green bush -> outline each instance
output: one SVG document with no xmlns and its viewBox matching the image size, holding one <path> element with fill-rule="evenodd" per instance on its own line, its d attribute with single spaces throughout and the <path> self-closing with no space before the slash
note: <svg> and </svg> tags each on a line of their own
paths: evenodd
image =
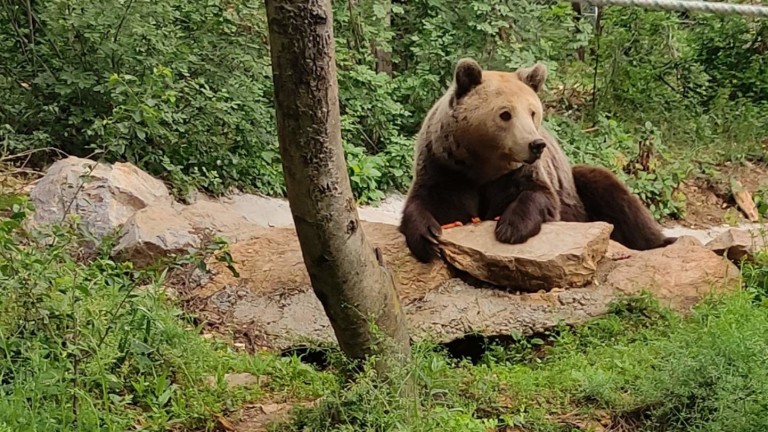
<svg viewBox="0 0 768 432">
<path fill-rule="evenodd" d="M 281 391 L 298 396 L 316 395 L 318 390 L 335 385 L 332 377 L 312 374 L 310 368 L 291 359 L 280 360 L 271 355 L 250 355 L 233 352 L 226 344 L 202 340 L 191 318 L 165 296 L 164 272 L 138 271 L 129 263 L 117 263 L 109 259 L 109 242 L 101 244 L 95 249 L 83 247 L 90 240 L 68 223 L 43 231 L 26 231 L 22 224 L 30 210 L 25 199 L 3 196 L 0 200 L 0 363 L 0 430 L 27 431 L 124 431 L 139 427 L 143 430 L 163 431 L 183 427 L 189 430 L 210 430 L 216 423 L 215 415 L 223 414 L 244 400 L 257 397 L 265 392 L 266 388 L 229 389 L 223 384 L 206 385 L 205 377 L 219 380 L 224 373 L 247 372 L 272 378 L 273 391 Z"/>
<path fill-rule="evenodd" d="M 446 87 L 457 59 L 470 55 L 489 68 L 513 69 L 543 60 L 551 70 L 545 99 L 551 110 L 549 119 L 573 154 L 590 154 L 592 162 L 607 166 L 622 174 L 658 216 L 678 216 L 685 210 L 673 192 L 690 167 L 674 166 L 673 160 L 705 163 L 763 157 L 762 141 L 768 126 L 768 77 L 765 52 L 767 24 L 752 18 L 681 14 L 619 7 L 605 8 L 599 36 L 588 14 L 576 21 L 569 2 L 418 0 L 392 3 L 381 0 L 341 1 L 333 2 L 344 144 L 354 193 L 363 202 L 375 201 L 391 190 L 405 191 L 410 183 L 413 138 L 428 108 Z M 284 193 L 275 129 L 271 71 L 263 2 L 148 0 L 108 1 L 41 0 L 34 2 L 4 2 L 0 8 L 0 138 L 3 155 L 52 146 L 77 156 L 100 152 L 110 160 L 128 160 L 169 181 L 181 196 L 193 187 L 219 194 L 236 187 L 278 196 Z M 654 171 L 628 169 L 615 159 L 617 152 L 632 160 L 649 121 L 663 156 Z M 392 51 L 393 75 L 377 72 L 373 46 Z M 577 49 L 587 54 L 584 63 L 576 59 Z M 43 163 L 49 159 L 38 155 L 33 161 Z"/>
</svg>

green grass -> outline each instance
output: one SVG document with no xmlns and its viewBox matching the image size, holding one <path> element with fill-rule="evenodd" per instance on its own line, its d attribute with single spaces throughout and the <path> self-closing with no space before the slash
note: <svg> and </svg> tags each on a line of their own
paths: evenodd
<svg viewBox="0 0 768 432">
<path fill-rule="evenodd" d="M 0 223 L 0 430 L 23 431 L 125 431 L 137 426 L 142 430 L 212 430 L 216 414 L 224 413 L 242 401 L 258 399 L 267 392 L 291 399 L 314 398 L 321 394 L 320 390 L 335 387 L 336 377 L 318 373 L 294 359 L 282 359 L 270 354 L 252 356 L 234 351 L 226 345 L 202 338 L 189 317 L 165 297 L 162 287 L 163 273 L 137 271 L 128 263 L 115 263 L 100 249 L 84 255 L 83 238 L 70 227 L 58 228 L 42 237 L 39 233 L 27 233 L 19 226 L 27 211 L 23 200 L 18 199 L 7 205 Z M 268 384 L 261 388 L 227 389 L 223 382 L 212 386 L 205 383 L 207 377 L 220 378 L 228 372 L 247 372 L 267 378 Z"/>
<path fill-rule="evenodd" d="M 528 431 L 576 431 L 575 425 L 588 425 L 590 421 L 606 420 L 614 425 L 633 424 L 632 431 L 759 431 L 767 410 L 768 398 L 763 391 L 768 384 L 768 375 L 763 371 L 768 349 L 768 310 L 754 303 L 752 295 L 741 293 L 703 303 L 691 318 L 684 320 L 660 308 L 648 297 L 634 298 L 617 305 L 612 314 L 585 326 L 558 330 L 543 348 L 529 341 L 505 347 L 493 346 L 479 364 L 449 359 L 445 354 L 422 344 L 417 347 L 417 359 L 412 370 L 421 385 L 419 407 L 413 407 L 397 398 L 398 385 L 381 387 L 372 380 L 364 379 L 330 393 L 320 407 L 302 411 L 292 423 L 280 430 L 325 431 L 395 430 L 412 431 L 484 431 L 505 426 L 516 426 Z"/>
<path fill-rule="evenodd" d="M 768 355 L 768 309 L 750 293 L 742 292 L 703 302 L 691 317 L 682 319 L 660 308 L 648 297 L 635 298 L 617 305 L 612 314 L 587 325 L 557 331 L 543 350 L 527 343 L 506 347 L 493 347 L 478 365 L 449 360 L 443 353 L 420 346 L 413 372 L 422 386 L 418 410 L 398 400 L 396 387 L 377 388 L 372 381 L 363 380 L 329 394 L 322 407 L 303 411 L 286 430 L 319 431 L 405 430 L 412 431 L 484 431 L 503 426 L 515 426 L 527 431 L 573 431 L 600 420 L 634 431 L 761 431 L 768 425 L 768 373 L 765 366 Z"/>
<path fill-rule="evenodd" d="M 489 347 L 475 364 L 448 356 L 444 349 L 424 342 L 414 346 L 414 364 L 403 368 L 387 383 L 378 382 L 369 367 L 352 383 L 343 379 L 344 361 L 338 354 L 331 356 L 329 369 L 320 371 L 292 357 L 281 358 L 273 353 L 250 355 L 235 351 L 226 344 L 201 337 L 194 319 L 181 310 L 161 289 L 165 271 L 136 271 L 129 263 L 114 263 L 101 247 L 85 253 L 83 238 L 69 227 L 58 228 L 46 236 L 25 231 L 20 225 L 28 210 L 23 199 L 5 199 L 0 225 L 0 431 L 33 431 L 216 430 L 217 415 L 232 416 L 245 402 L 321 400 L 314 407 L 298 409 L 289 422 L 275 427 L 282 431 L 478 431 L 501 430 L 552 431 L 599 430 L 599 422 L 622 431 L 761 431 L 768 427 L 768 305 L 763 298 L 768 289 L 768 259 L 743 267 L 747 290 L 703 301 L 691 316 L 683 318 L 659 306 L 650 296 L 638 296 L 615 304 L 610 314 L 583 326 L 558 328 L 548 334 Z M 217 385 L 206 385 L 206 376 L 219 378 L 230 372 L 247 372 L 268 378 L 262 386 L 228 389 L 220 379 Z M 410 376 L 419 384 L 419 398 L 413 402 L 399 398 L 400 383 Z"/>
</svg>

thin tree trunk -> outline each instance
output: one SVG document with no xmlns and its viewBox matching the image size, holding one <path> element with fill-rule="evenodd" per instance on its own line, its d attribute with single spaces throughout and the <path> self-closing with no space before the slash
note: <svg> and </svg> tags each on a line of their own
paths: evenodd
<svg viewBox="0 0 768 432">
<path fill-rule="evenodd" d="M 380 255 L 368 242 L 361 228 L 342 149 L 331 0 L 266 0 L 273 73 L 279 144 L 288 197 L 305 264 L 314 290 L 329 318 L 342 351 L 351 359 L 362 359 L 372 353 L 402 361 L 410 355 L 409 336 L 393 277 L 385 267 Z M 376 366 L 383 372 L 387 365 L 380 363 Z M 379 332 L 370 329 L 371 319 Z"/>
<path fill-rule="evenodd" d="M 392 60 L 392 56 L 390 52 L 383 49 L 378 46 L 378 41 L 374 41 L 374 45 L 373 49 L 376 60 L 376 73 L 384 73 L 391 76 L 393 71 Z M 392 5 L 391 0 L 382 0 L 386 11 L 385 22 L 386 29 L 390 29 L 391 25 L 391 17 Z"/>
<path fill-rule="evenodd" d="M 582 8 L 582 3 L 572 3 L 572 9 L 574 12 L 574 21 L 577 25 L 576 32 L 580 32 L 580 29 L 578 27 L 583 17 Z M 577 50 L 577 57 L 579 61 L 584 62 L 585 58 L 585 51 L 584 47 L 578 47 Z"/>
</svg>

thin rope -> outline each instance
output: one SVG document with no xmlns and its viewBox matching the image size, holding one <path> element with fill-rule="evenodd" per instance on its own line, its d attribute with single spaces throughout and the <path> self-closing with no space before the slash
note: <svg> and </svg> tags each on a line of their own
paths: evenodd
<svg viewBox="0 0 768 432">
<path fill-rule="evenodd" d="M 685 11 L 700 11 L 723 15 L 740 15 L 768 17 L 768 7 L 764 6 L 737 4 L 708 1 L 680 0 L 572 0 L 571 3 L 584 3 L 596 6 L 608 6 L 612 5 L 621 6 L 633 6 L 651 9 L 655 9 Z"/>
</svg>

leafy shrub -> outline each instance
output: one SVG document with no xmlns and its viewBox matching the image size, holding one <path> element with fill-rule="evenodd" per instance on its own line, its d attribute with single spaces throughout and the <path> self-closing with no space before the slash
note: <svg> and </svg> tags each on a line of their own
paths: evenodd
<svg viewBox="0 0 768 432">
<path fill-rule="evenodd" d="M 598 35 L 588 14 L 576 20 L 569 2 L 422 0 L 406 1 L 333 1 L 343 134 L 353 192 L 363 202 L 377 201 L 389 190 L 406 190 L 410 181 L 414 136 L 428 108 L 449 83 L 454 64 L 461 57 L 472 56 L 489 68 L 514 69 L 541 60 L 551 69 L 545 99 L 551 111 L 549 118 L 573 153 L 623 172 L 616 155 L 631 157 L 647 121 L 653 125 L 662 158 L 654 171 L 640 170 L 625 178 L 659 217 L 680 215 L 684 210 L 673 190 L 690 168 L 669 162 L 683 158 L 702 163 L 765 157 L 760 144 L 768 127 L 768 81 L 766 71 L 766 23 L 751 18 L 680 14 L 629 8 L 605 8 Z M 101 1 L 45 0 L 33 2 L 5 2 L 0 8 L 0 144 L 4 154 L 51 146 L 79 156 L 99 151 L 112 160 L 128 160 L 169 181 L 180 196 L 193 187 L 220 194 L 234 187 L 276 195 L 284 193 L 275 129 L 271 72 L 264 2 L 214 0 L 202 3 L 161 0 Z M 378 73 L 374 48 L 391 52 L 392 74 Z M 584 62 L 577 60 L 577 50 L 587 54 Z"/>
<path fill-rule="evenodd" d="M 135 428 L 157 431 L 180 427 L 197 430 L 209 429 L 215 425 L 215 417 L 247 398 L 257 397 L 264 389 L 232 390 L 223 385 L 206 385 L 204 377 L 220 378 L 224 373 L 245 371 L 274 377 L 275 388 L 312 395 L 322 387 L 333 386 L 333 380 L 318 374 L 307 374 L 307 367 L 292 360 L 279 360 L 272 356 L 235 354 L 224 344 L 204 341 L 188 317 L 165 296 L 163 273 L 135 270 L 130 263 L 116 263 L 109 258 L 109 242 L 101 244 L 93 251 L 82 247 L 88 239 L 68 222 L 45 231 L 25 231 L 23 223 L 30 209 L 24 198 L 2 196 L 0 200 L 0 303 L 0 430 L 88 431 L 93 430 L 123 431 Z M 289 377 L 301 377 L 299 382 L 290 382 Z"/>
</svg>

